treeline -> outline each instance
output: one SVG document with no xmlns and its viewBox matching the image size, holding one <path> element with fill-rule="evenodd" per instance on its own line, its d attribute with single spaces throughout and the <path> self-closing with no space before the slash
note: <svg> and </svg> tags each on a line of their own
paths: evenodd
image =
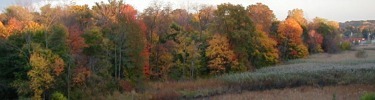
<svg viewBox="0 0 375 100">
<path fill-rule="evenodd" d="M 335 53 L 340 51 L 341 38 L 338 23 L 317 17 L 311 23 L 306 20 L 301 9 L 296 9 L 289 11 L 288 16 L 285 20 L 278 21 L 272 11 L 266 5 L 259 3 L 246 7 L 227 3 L 216 6 L 202 5 L 193 5 L 192 9 L 172 9 L 171 5 L 164 5 L 158 2 L 154 2 L 140 14 L 132 6 L 116 0 L 110 0 L 108 3 L 100 2 L 91 8 L 86 5 L 70 5 L 53 7 L 49 4 L 40 8 L 40 12 L 32 12 L 24 7 L 16 6 L 10 6 L 0 16 L 0 71 L 0 97 L 5 98 L 18 98 L 16 97 L 39 99 L 46 98 L 68 98 L 72 99 L 95 98 L 108 95 L 115 91 L 127 92 L 131 91 L 142 92 L 147 86 L 147 82 L 154 81 L 173 81 L 203 78 L 222 74 L 253 70 L 259 68 L 270 66 L 289 60 L 307 57 L 309 54 L 322 52 Z"/>
<path fill-rule="evenodd" d="M 344 36 L 349 37 L 363 38 L 368 39 L 374 39 L 375 35 L 375 20 L 366 20 L 364 21 L 349 21 L 342 23 L 340 23 L 340 29 L 344 32 Z"/>
</svg>

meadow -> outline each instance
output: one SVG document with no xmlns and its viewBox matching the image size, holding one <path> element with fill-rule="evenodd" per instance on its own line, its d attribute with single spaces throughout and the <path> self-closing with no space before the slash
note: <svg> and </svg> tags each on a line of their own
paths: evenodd
<svg viewBox="0 0 375 100">
<path fill-rule="evenodd" d="M 312 99 L 316 96 L 321 95 L 321 99 L 336 98 L 360 98 L 360 96 L 368 92 L 375 91 L 374 85 L 375 81 L 375 51 L 371 45 L 366 47 L 357 47 L 352 50 L 343 52 L 336 54 L 329 54 L 325 53 L 315 54 L 303 59 L 292 60 L 285 63 L 256 70 L 252 72 L 232 73 L 219 76 L 213 78 L 188 81 L 174 82 L 150 82 L 149 87 L 144 93 L 117 93 L 112 97 L 122 97 L 132 99 L 203 99 L 214 98 L 219 99 L 232 98 L 243 99 L 247 98 L 260 99 L 267 99 L 283 97 L 285 99 L 299 99 L 308 98 Z M 357 54 L 361 52 L 363 53 L 361 55 Z M 289 97 L 291 98 L 285 98 L 285 96 Z"/>
</svg>

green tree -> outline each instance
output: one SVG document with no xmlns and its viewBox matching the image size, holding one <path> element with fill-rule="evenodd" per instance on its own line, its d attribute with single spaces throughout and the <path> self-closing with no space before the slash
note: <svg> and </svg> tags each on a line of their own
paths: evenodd
<svg viewBox="0 0 375 100">
<path fill-rule="evenodd" d="M 61 57 L 65 59 L 69 58 L 68 57 L 68 49 L 67 40 L 68 36 L 67 29 L 64 25 L 60 24 L 61 25 L 56 25 L 51 28 L 52 33 L 48 38 L 49 43 L 50 41 L 48 48 Z"/>
<path fill-rule="evenodd" d="M 341 39 L 339 35 L 339 31 L 336 27 L 325 22 L 321 23 L 320 23 L 318 28 L 316 29 L 318 33 L 319 33 L 323 36 L 323 40 L 322 47 L 325 52 L 332 53 L 336 53 L 340 51 L 339 43 L 340 39 Z"/>
<path fill-rule="evenodd" d="M 213 28 L 215 33 L 223 33 L 227 35 L 228 37 L 230 46 L 232 47 L 235 53 L 238 57 L 238 61 L 242 69 L 248 69 L 245 67 L 251 68 L 251 62 L 247 59 L 251 56 L 247 53 L 252 51 L 248 51 L 250 42 L 249 41 L 251 37 L 250 35 L 255 31 L 255 29 L 250 19 L 246 14 L 247 14 L 246 10 L 240 5 L 225 4 L 217 5 L 217 9 L 214 13 L 216 17 L 215 21 Z"/>
<path fill-rule="evenodd" d="M 255 28 L 249 16 L 247 16 L 248 12 L 242 6 L 238 5 L 226 4 L 218 5 L 218 9 L 215 12 L 216 19 L 214 24 L 215 28 L 214 29 L 219 33 L 224 32 L 228 37 L 230 45 L 233 49 L 238 58 L 239 63 L 243 70 L 247 68 L 250 69 L 257 68 L 272 65 L 278 62 L 276 59 L 278 59 L 278 55 L 275 54 L 279 51 L 276 50 L 274 41 L 270 38 L 269 38 L 267 34 L 262 32 L 256 32 Z M 259 42 L 262 40 L 268 42 Z M 262 56 L 264 55 L 270 56 L 271 57 Z M 265 62 L 263 63 L 256 63 L 258 62 Z"/>
</svg>

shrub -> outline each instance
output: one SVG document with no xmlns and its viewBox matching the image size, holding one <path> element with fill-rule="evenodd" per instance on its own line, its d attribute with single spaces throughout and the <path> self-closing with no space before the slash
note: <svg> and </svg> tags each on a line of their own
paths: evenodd
<svg viewBox="0 0 375 100">
<path fill-rule="evenodd" d="M 57 91 L 58 92 L 54 92 L 52 95 L 52 100 L 67 100 L 67 98 L 61 93 Z"/>
<path fill-rule="evenodd" d="M 342 51 L 343 50 L 350 50 L 351 48 L 351 43 L 346 41 L 347 42 L 343 42 L 340 46 Z"/>
<path fill-rule="evenodd" d="M 375 93 L 373 92 L 369 93 L 365 93 L 362 97 L 361 95 L 361 100 L 375 100 Z"/>
</svg>

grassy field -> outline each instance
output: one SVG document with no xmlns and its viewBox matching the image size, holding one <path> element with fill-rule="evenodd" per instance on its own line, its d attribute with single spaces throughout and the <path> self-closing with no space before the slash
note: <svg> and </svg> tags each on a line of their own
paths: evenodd
<svg viewBox="0 0 375 100">
<path fill-rule="evenodd" d="M 151 83 L 146 91 L 141 94 L 137 93 L 117 94 L 117 95 L 139 99 L 206 99 L 210 98 L 217 99 L 229 99 L 233 98 L 238 99 L 245 99 L 249 98 L 258 99 L 266 99 L 279 98 L 282 96 L 288 96 L 292 98 L 282 98 L 285 99 L 314 99 L 314 97 L 321 95 L 321 99 L 344 98 L 348 97 L 353 98 L 359 97 L 368 91 L 375 91 L 373 85 L 375 82 L 375 51 L 371 46 L 368 47 L 358 47 L 351 51 L 345 51 L 338 54 L 328 54 L 324 53 L 311 55 L 309 58 L 294 60 L 278 65 L 257 70 L 253 72 L 247 72 L 224 75 L 209 79 L 203 79 L 191 81 L 179 82 L 155 82 Z M 348 89 L 353 91 L 343 92 Z M 361 52 L 364 48 L 365 50 Z"/>
</svg>

